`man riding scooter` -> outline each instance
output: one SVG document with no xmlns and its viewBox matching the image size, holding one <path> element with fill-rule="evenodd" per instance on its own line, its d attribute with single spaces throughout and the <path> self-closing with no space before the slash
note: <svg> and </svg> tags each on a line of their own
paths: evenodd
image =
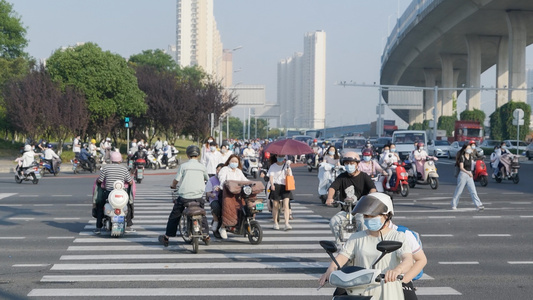
<svg viewBox="0 0 533 300">
<path fill-rule="evenodd" d="M 80 163 L 82 166 L 86 166 L 83 168 L 86 170 L 93 170 L 96 168 L 96 164 L 94 160 L 95 159 L 91 159 L 92 155 L 91 154 L 88 150 L 88 144 L 84 143 L 79 155 Z"/>
</svg>

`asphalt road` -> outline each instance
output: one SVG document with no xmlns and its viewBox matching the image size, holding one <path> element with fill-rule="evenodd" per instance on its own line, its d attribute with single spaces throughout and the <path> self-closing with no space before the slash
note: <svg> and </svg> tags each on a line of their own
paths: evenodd
<svg viewBox="0 0 533 300">
<path fill-rule="evenodd" d="M 130 299 L 158 299 L 163 296 L 189 299 L 330 299 L 333 288 L 329 286 L 317 291 L 317 279 L 330 262 L 318 244 L 318 240 L 332 240 L 327 221 L 338 209 L 323 206 L 318 199 L 316 171 L 310 174 L 305 168 L 296 168 L 295 172 L 297 187 L 293 204 L 293 231 L 273 231 L 268 210 L 256 216 L 265 230 L 261 245 L 252 245 L 244 238 L 231 235 L 227 241 L 214 241 L 208 246 L 201 245 L 199 254 L 191 254 L 191 247 L 178 237 L 171 239 L 171 244 L 167 249 L 157 242 L 157 236 L 163 232 L 172 206 L 168 187 L 175 171 L 148 171 L 145 179 L 138 187 L 134 225 L 137 231 L 117 240 L 106 234 L 93 236 L 94 221 L 91 217 L 91 187 L 97 175 L 63 173 L 56 177 L 44 177 L 37 186 L 27 182 L 16 184 L 12 174 L 0 174 L 0 299 L 106 299 L 126 296 Z M 395 223 L 404 225 L 420 233 L 428 260 L 424 277 L 416 283 L 419 299 L 530 299 L 533 292 L 533 234 L 529 227 L 533 214 L 532 186 L 533 164 L 525 161 L 520 170 L 521 182 L 517 185 L 509 181 L 498 184 L 491 180 L 487 187 L 476 187 L 486 209 L 480 213 L 476 211 L 465 189 L 457 211 L 450 210 L 450 201 L 456 185 L 451 161 L 442 159 L 437 164 L 440 180 L 439 189 L 431 190 L 429 186 L 416 186 L 407 197 L 395 196 Z"/>
</svg>

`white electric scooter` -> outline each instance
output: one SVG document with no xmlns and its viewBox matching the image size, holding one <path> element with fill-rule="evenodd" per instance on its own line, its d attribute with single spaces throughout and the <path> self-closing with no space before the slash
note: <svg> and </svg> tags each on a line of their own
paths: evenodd
<svg viewBox="0 0 533 300">
<path fill-rule="evenodd" d="M 119 237 L 124 235 L 126 224 L 125 217 L 127 216 L 128 212 L 129 195 L 124 189 L 124 182 L 116 180 L 113 185 L 113 190 L 109 193 L 108 197 L 107 202 L 104 207 L 104 213 L 103 224 L 105 229 L 111 231 L 111 236 L 115 237 Z"/>
</svg>

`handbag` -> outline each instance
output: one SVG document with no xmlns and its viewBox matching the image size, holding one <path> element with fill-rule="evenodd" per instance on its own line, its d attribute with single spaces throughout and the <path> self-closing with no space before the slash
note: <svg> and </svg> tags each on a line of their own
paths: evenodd
<svg viewBox="0 0 533 300">
<path fill-rule="evenodd" d="M 295 180 L 293 175 L 287 175 L 286 177 L 286 181 L 285 188 L 288 192 L 289 191 L 295 190 Z"/>
</svg>

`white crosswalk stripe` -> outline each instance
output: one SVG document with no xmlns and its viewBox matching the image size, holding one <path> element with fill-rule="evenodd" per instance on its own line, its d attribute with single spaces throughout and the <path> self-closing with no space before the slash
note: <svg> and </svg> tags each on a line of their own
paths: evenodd
<svg viewBox="0 0 533 300">
<path fill-rule="evenodd" d="M 209 246 L 201 244 L 199 254 L 191 253 L 191 246 L 178 237 L 171 239 L 169 247 L 165 248 L 157 241 L 157 236 L 165 233 L 167 219 L 173 205 L 170 199 L 170 193 L 149 185 L 143 185 L 138 187 L 135 203 L 134 233 L 127 233 L 123 238 L 113 238 L 103 232 L 101 236 L 96 236 L 91 232 L 95 227 L 95 219 L 89 221 L 67 250 L 68 254 L 61 257 L 42 278 L 40 287 L 29 292 L 29 297 L 103 297 L 133 297 L 137 298 L 163 296 L 218 298 L 224 296 L 233 299 L 246 299 L 263 296 L 278 299 L 292 299 L 297 296 L 303 296 L 307 299 L 321 299 L 332 294 L 334 289 L 330 286 L 317 290 L 317 280 L 331 261 L 317 241 L 332 239 L 327 219 L 315 214 L 312 210 L 296 202 L 292 203 L 293 231 L 272 230 L 271 214 L 266 210 L 256 217 L 263 229 L 263 242 L 258 245 L 251 245 L 246 237 L 229 234 L 228 240 L 217 240 L 213 238 Z M 448 287 L 425 287 L 418 290 L 420 295 L 461 295 L 458 291 Z M 68 288 L 60 288 L 57 283 L 69 283 Z M 420 280 L 432 280 L 431 276 L 426 275 Z M 210 219 L 210 208 L 206 205 L 206 210 Z M 143 288 L 138 287 L 142 282 Z"/>
</svg>

